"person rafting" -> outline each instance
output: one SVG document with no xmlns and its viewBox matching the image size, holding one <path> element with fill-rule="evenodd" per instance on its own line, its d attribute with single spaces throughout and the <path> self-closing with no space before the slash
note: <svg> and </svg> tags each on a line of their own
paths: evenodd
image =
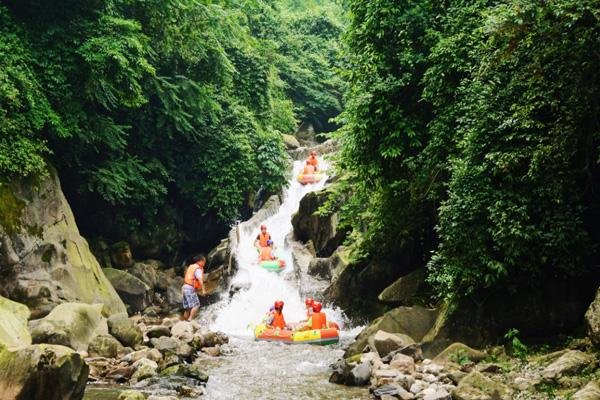
<svg viewBox="0 0 600 400">
<path fill-rule="evenodd" d="M 271 328 L 287 329 L 287 327 L 282 310 L 283 310 L 284 302 L 280 300 L 276 300 L 274 304 L 274 310 L 273 317 L 270 323 L 266 324 Z"/>
<path fill-rule="evenodd" d="M 267 241 L 271 240 L 271 236 L 267 231 L 267 227 L 263 223 L 260 227 L 260 232 L 257 236 L 254 244 L 256 248 L 260 251 L 261 248 L 266 247 L 268 246 Z"/>
<path fill-rule="evenodd" d="M 273 241 L 269 239 L 266 244 L 266 246 L 260 248 L 259 255 L 259 261 L 267 261 L 274 260 L 277 258 L 273 253 Z"/>
<path fill-rule="evenodd" d="M 328 328 L 327 322 L 326 315 L 322 310 L 322 303 L 314 301 L 312 307 L 312 314 L 308 320 L 302 325 L 297 328 L 298 331 L 313 330 L 317 330 L 324 329 Z"/>
<path fill-rule="evenodd" d="M 270 306 L 269 310 L 265 315 L 263 319 L 263 323 L 264 323 L 268 326 L 272 324 L 274 316 L 274 310 L 275 310 L 274 306 Z"/>
<path fill-rule="evenodd" d="M 200 254 L 192 257 L 192 263 L 187 268 L 184 277 L 184 283 L 182 287 L 183 307 L 184 311 L 182 317 L 183 320 L 191 321 L 197 316 L 200 306 L 200 301 L 197 294 L 197 290 L 201 289 L 203 297 L 206 293 L 204 282 L 204 270 L 206 259 L 204 255 Z"/>
<path fill-rule="evenodd" d="M 315 150 L 312 150 L 310 153 L 309 157 L 307 160 L 308 163 L 314 167 L 314 168 L 315 173 L 318 169 L 318 163 L 317 154 Z"/>
<path fill-rule="evenodd" d="M 306 322 L 311 317 L 313 313 L 313 309 L 314 299 L 309 297 L 305 300 L 306 312 Z"/>
<path fill-rule="evenodd" d="M 306 162 L 303 171 L 303 175 L 311 175 L 315 174 L 315 167 L 311 164 L 310 160 L 306 160 Z"/>
</svg>

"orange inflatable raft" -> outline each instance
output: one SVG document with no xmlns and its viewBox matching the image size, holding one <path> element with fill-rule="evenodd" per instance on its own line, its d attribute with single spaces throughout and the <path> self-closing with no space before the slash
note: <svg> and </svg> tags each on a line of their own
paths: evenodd
<svg viewBox="0 0 600 400">
<path fill-rule="evenodd" d="M 299 182 L 304 185 L 316 183 L 322 180 L 324 176 L 324 174 L 320 173 L 316 173 L 314 174 L 299 174 L 297 177 L 298 182 Z"/>
<path fill-rule="evenodd" d="M 256 326 L 254 332 L 255 336 L 255 340 L 262 341 L 267 341 L 280 342 L 292 344 L 308 344 L 325 345 L 334 344 L 339 342 L 339 326 L 334 322 L 328 322 L 328 328 L 323 329 L 300 331 L 294 331 L 285 329 L 269 328 L 263 323 Z"/>
</svg>

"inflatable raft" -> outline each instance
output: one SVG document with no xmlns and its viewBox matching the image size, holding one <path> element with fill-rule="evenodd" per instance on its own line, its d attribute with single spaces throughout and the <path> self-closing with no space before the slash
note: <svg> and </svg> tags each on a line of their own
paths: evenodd
<svg viewBox="0 0 600 400">
<path fill-rule="evenodd" d="M 267 341 L 280 342 L 292 344 L 306 344 L 327 345 L 334 344 L 339 342 L 339 330 L 334 327 L 326 328 L 327 329 L 300 331 L 296 332 L 285 329 L 283 330 L 279 329 L 269 328 L 263 323 L 255 327 L 254 335 L 256 341 Z"/>
<path fill-rule="evenodd" d="M 316 183 L 323 179 L 324 175 L 324 174 L 320 173 L 317 173 L 313 174 L 299 174 L 297 177 L 298 182 L 299 182 L 304 185 L 309 184 Z"/>
<path fill-rule="evenodd" d="M 282 271 L 285 267 L 285 261 L 282 259 L 278 258 L 274 260 L 260 261 L 259 262 L 260 266 L 267 271 L 278 272 Z"/>
</svg>

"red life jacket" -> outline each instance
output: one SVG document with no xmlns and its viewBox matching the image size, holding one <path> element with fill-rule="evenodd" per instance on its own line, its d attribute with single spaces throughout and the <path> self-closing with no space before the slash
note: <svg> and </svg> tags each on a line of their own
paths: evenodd
<svg viewBox="0 0 600 400">
<path fill-rule="evenodd" d="M 307 160 L 312 166 L 316 168 L 318 165 L 318 161 L 316 157 L 312 156 L 310 156 Z"/>
<path fill-rule="evenodd" d="M 312 317 L 312 329 L 323 329 L 327 328 L 326 316 L 324 312 L 321 312 L 317 313 L 313 313 Z"/>
<path fill-rule="evenodd" d="M 283 313 L 278 313 L 276 310 L 273 315 L 273 320 L 271 324 L 271 326 L 275 327 L 276 328 L 285 329 L 286 324 L 284 318 Z"/>
<path fill-rule="evenodd" d="M 197 269 L 201 269 L 203 272 L 203 269 L 196 263 L 189 265 L 188 267 L 185 274 L 184 279 L 184 283 L 194 287 L 194 289 L 200 289 L 203 283 L 195 277 L 195 273 Z"/>
<path fill-rule="evenodd" d="M 271 235 L 268 233 L 262 234 L 264 233 L 260 232 L 257 238 L 259 241 L 260 248 L 261 247 L 267 247 L 267 241 L 271 239 Z"/>
</svg>

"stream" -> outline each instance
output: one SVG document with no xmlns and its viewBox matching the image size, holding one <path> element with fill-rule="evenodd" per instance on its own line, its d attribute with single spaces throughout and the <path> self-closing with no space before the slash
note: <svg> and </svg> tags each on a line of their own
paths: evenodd
<svg viewBox="0 0 600 400">
<path fill-rule="evenodd" d="M 269 342 L 258 342 L 254 340 L 252 325 L 261 320 L 275 300 L 283 300 L 285 304 L 283 311 L 287 322 L 295 322 L 305 318 L 304 297 L 313 296 L 318 300 L 320 292 L 327 284 L 294 269 L 291 248 L 289 241 L 292 229 L 291 218 L 298 209 L 300 201 L 307 193 L 323 188 L 326 178 L 316 184 L 303 186 L 294 179 L 304 165 L 296 160 L 280 207 L 263 221 L 253 218 L 238 225 L 238 236 L 232 232 L 232 241 L 238 269 L 230 284 L 241 289 L 231 297 L 225 292 L 221 300 L 201 310 L 200 321 L 214 331 L 222 331 L 230 337 L 229 352 L 217 358 L 205 357 L 206 370 L 210 377 L 202 399 L 335 399 L 369 399 L 368 391 L 363 388 L 353 388 L 329 383 L 329 366 L 343 355 L 342 347 L 352 341 L 361 328 L 357 327 L 351 328 L 341 309 L 324 306 L 328 320 L 337 321 L 341 328 L 339 345 L 319 346 L 303 344 L 293 345 Z M 257 265 L 257 254 L 253 244 L 263 222 L 267 227 L 275 246 L 276 253 L 286 261 L 287 268 L 278 274 L 265 271 Z M 100 388 L 87 388 L 85 400 L 115 400 L 117 391 Z"/>
</svg>

